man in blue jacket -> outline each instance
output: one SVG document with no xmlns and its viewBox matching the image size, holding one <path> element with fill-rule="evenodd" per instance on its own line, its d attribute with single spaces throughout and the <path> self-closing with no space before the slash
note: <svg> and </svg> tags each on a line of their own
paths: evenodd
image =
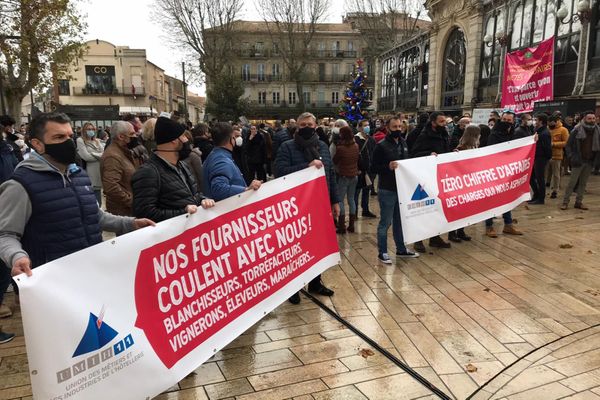
<svg viewBox="0 0 600 400">
<path fill-rule="evenodd" d="M 340 202 L 337 193 L 337 187 L 330 153 L 326 144 L 319 140 L 316 130 L 317 125 L 316 118 L 313 114 L 306 112 L 298 117 L 297 124 L 297 128 L 294 138 L 283 143 L 276 154 L 275 167 L 275 175 L 277 178 L 309 167 L 324 168 L 329 191 L 332 213 L 335 220 L 339 217 L 340 209 Z M 309 283 L 308 288 L 310 292 L 326 296 L 331 296 L 335 293 L 330 289 L 324 286 L 319 275 Z M 298 304 L 301 300 L 298 292 L 288 299 L 293 304 Z"/>
<path fill-rule="evenodd" d="M 240 130 L 233 130 L 232 126 L 228 123 L 217 123 L 211 130 L 214 147 L 204 163 L 203 170 L 204 193 L 210 198 L 219 201 L 251 189 L 258 190 L 263 182 L 254 179 L 247 188 L 243 175 L 233 159 L 233 151 L 236 146 L 241 147 L 243 143 L 243 139 Z"/>
</svg>

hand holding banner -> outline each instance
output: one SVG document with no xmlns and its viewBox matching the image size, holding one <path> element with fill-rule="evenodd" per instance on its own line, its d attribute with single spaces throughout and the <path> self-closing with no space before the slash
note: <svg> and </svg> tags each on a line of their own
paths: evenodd
<svg viewBox="0 0 600 400">
<path fill-rule="evenodd" d="M 62 258 L 35 269 L 31 279 L 21 275 L 17 279 L 21 293 L 21 303 L 33 392 L 36 399 L 140 399 L 152 397 L 176 383 L 292 295 L 314 277 L 340 261 L 324 171 L 310 168 L 264 184 L 258 191 L 249 191 L 218 203 L 214 208 L 174 218 L 156 226 L 131 233 Z"/>
<path fill-rule="evenodd" d="M 535 153 L 535 144 L 533 136 L 526 138 L 478 149 L 399 161 L 396 177 L 404 238 L 406 243 L 412 243 L 473 224 L 509 211 L 530 198 L 529 184 Z"/>
</svg>

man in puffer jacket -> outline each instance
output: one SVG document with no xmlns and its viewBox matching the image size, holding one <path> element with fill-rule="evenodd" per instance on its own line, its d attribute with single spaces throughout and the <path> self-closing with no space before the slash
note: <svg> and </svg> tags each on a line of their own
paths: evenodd
<svg viewBox="0 0 600 400">
<path fill-rule="evenodd" d="M 194 214 L 200 205 L 204 208 L 214 207 L 214 201 L 206 198 L 198 191 L 194 176 L 187 166 L 181 161 L 187 158 L 191 151 L 191 144 L 185 135 L 186 127 L 166 117 L 159 117 L 155 127 L 156 151 L 144 165 L 132 177 L 133 203 L 133 212 L 136 217 L 149 218 L 157 222 L 163 221 L 187 213 Z"/>
</svg>

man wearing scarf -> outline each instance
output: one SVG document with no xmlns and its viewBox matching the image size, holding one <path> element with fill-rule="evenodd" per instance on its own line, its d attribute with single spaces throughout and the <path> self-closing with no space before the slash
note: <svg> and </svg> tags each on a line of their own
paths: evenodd
<svg viewBox="0 0 600 400">
<path fill-rule="evenodd" d="M 337 189 L 330 152 L 326 144 L 319 140 L 316 130 L 317 125 L 316 118 L 313 114 L 306 112 L 297 117 L 297 129 L 293 139 L 284 142 L 279 148 L 276 155 L 275 164 L 275 176 L 278 178 L 309 167 L 324 168 L 329 191 L 331 207 L 334 219 L 339 218 L 340 207 L 337 193 Z M 332 296 L 335 292 L 323 285 L 320 274 L 310 282 L 308 286 L 309 292 L 326 296 Z M 298 304 L 301 300 L 298 292 L 288 299 L 293 304 Z"/>
<path fill-rule="evenodd" d="M 600 152 L 600 129 L 596 122 L 596 114 L 592 111 L 584 112 L 584 118 L 571 132 L 565 149 L 571 164 L 571 173 L 570 180 L 565 193 L 561 210 L 567 210 L 571 195 L 577 185 L 577 194 L 574 207 L 583 210 L 589 210 L 582 202 L 588 179 L 591 173 L 595 158 L 599 156 Z"/>
</svg>

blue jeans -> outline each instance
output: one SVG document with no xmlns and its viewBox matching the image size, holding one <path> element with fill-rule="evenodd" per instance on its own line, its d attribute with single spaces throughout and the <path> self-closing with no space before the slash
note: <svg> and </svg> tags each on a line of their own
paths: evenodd
<svg viewBox="0 0 600 400">
<path fill-rule="evenodd" d="M 349 215 L 356 215 L 356 211 L 355 194 L 358 178 L 356 177 L 350 177 L 338 176 L 337 179 L 338 191 L 338 195 L 340 202 L 340 215 L 345 215 L 344 199 L 347 197 L 347 199 L 349 206 Z"/>
<path fill-rule="evenodd" d="M 369 196 L 371 188 L 371 186 L 367 186 L 362 188 L 357 187 L 355 192 L 355 196 L 354 199 L 358 209 L 359 200 L 359 196 L 362 192 L 361 200 L 360 198 L 360 204 L 363 211 L 364 212 L 369 211 Z"/>
<path fill-rule="evenodd" d="M 406 247 L 404 243 L 399 209 L 398 196 L 396 192 L 379 188 L 378 197 L 380 208 L 380 220 L 377 229 L 377 242 L 379 254 L 387 253 L 387 233 L 390 226 L 392 224 L 393 236 L 396 245 L 397 251 L 401 252 L 406 251 Z"/>
<path fill-rule="evenodd" d="M 505 225 L 511 225 L 513 221 L 512 218 L 512 213 L 510 210 L 502 215 L 504 222 Z M 493 226 L 493 218 L 492 218 L 485 221 L 485 224 L 488 228 Z"/>
</svg>

